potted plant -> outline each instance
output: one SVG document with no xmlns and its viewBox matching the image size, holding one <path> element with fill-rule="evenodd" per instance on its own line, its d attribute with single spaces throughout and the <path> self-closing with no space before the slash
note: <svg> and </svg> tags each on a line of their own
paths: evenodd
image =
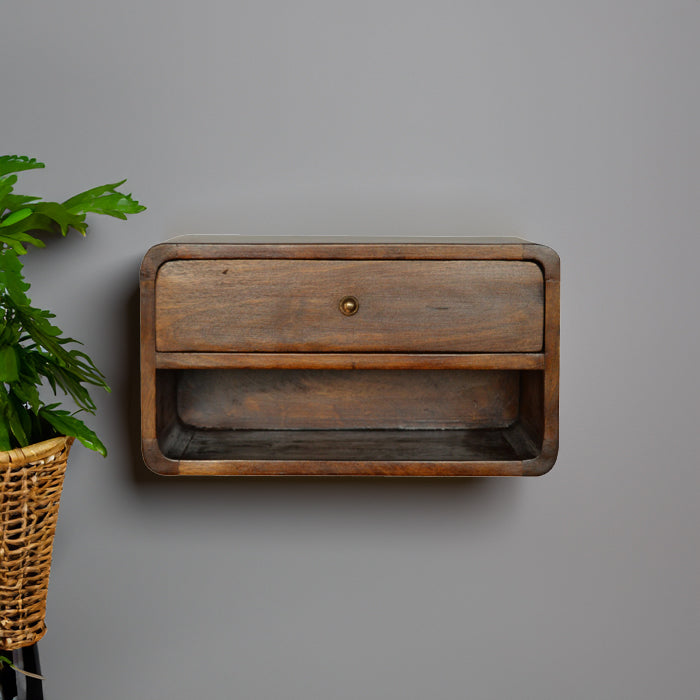
<svg viewBox="0 0 700 700">
<path fill-rule="evenodd" d="M 87 387 L 98 387 L 109 391 L 105 378 L 75 340 L 67 336 L 54 324 L 52 312 L 31 305 L 21 259 L 29 246 L 45 247 L 37 231 L 66 235 L 71 228 L 86 235 L 88 213 L 108 215 L 123 219 L 146 208 L 118 189 L 125 181 L 89 189 L 61 203 L 44 201 L 35 196 L 17 194 L 13 192 L 18 172 L 45 167 L 43 163 L 25 156 L 0 156 L 0 650 L 14 650 L 34 644 L 45 632 L 44 615 L 54 533 L 68 452 L 74 439 L 106 456 L 104 444 L 77 414 L 94 414 L 96 408 Z"/>
</svg>

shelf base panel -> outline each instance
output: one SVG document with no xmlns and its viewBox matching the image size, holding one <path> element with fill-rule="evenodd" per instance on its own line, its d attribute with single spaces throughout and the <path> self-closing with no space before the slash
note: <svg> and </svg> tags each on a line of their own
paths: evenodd
<svg viewBox="0 0 700 700">
<path fill-rule="evenodd" d="M 518 462 L 535 458 L 538 452 L 522 425 L 516 424 L 503 428 L 428 430 L 415 429 L 403 430 L 207 430 L 182 427 L 162 448 L 168 458 L 179 461 L 181 474 L 187 471 L 187 463 L 210 463 L 214 472 L 234 474 L 251 471 L 242 464 L 249 462 L 279 463 L 281 473 L 285 473 L 287 464 L 303 462 L 318 465 L 338 462 L 351 463 L 386 463 L 387 468 L 403 464 L 426 463 L 499 462 Z"/>
</svg>

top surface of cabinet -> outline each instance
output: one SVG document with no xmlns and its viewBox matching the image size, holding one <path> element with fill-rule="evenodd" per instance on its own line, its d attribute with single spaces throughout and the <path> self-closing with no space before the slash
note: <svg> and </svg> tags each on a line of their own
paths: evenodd
<svg viewBox="0 0 700 700">
<path fill-rule="evenodd" d="M 142 368 L 142 436 L 145 461 L 155 471 L 166 474 L 462 475 L 543 473 L 555 462 L 558 436 L 559 263 L 552 249 L 515 238 L 409 238 L 345 239 L 340 237 L 255 239 L 236 236 L 186 236 L 155 246 L 145 256 L 141 272 Z"/>
</svg>

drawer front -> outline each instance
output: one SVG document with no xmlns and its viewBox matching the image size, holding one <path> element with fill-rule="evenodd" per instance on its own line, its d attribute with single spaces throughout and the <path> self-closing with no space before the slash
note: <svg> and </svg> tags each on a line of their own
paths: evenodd
<svg viewBox="0 0 700 700">
<path fill-rule="evenodd" d="M 172 260 L 164 263 L 157 272 L 155 297 L 156 349 L 162 352 L 536 352 L 542 350 L 544 311 L 543 275 L 537 263 L 517 261 L 479 260 L 268 260 L 218 259 L 214 260 Z M 357 303 L 353 314 L 353 302 L 342 304 L 351 296 Z"/>
</svg>

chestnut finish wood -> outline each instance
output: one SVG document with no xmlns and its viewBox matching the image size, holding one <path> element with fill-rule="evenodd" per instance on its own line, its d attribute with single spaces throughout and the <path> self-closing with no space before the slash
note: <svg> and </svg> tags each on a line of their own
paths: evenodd
<svg viewBox="0 0 700 700">
<path fill-rule="evenodd" d="M 442 353 L 438 354 L 394 353 L 185 353 L 170 352 L 156 354 L 156 369 L 163 369 L 327 369 L 501 369 L 544 369 L 544 353 L 478 353 L 460 354 Z"/>
<path fill-rule="evenodd" d="M 536 352 L 542 349 L 544 284 L 541 270 L 535 263 L 514 261 L 471 261 L 205 260 L 177 260 L 164 263 L 158 271 L 156 289 L 156 350 L 163 352 L 337 352 L 342 351 L 441 352 Z M 357 311 L 349 316 L 339 308 L 340 302 L 350 295 L 359 302 Z"/>
<path fill-rule="evenodd" d="M 318 429 L 334 430 L 351 429 L 506 427 L 518 417 L 518 373 L 514 371 L 356 370 L 187 370 L 182 373 L 178 387 L 177 412 L 184 423 L 195 428 L 291 430 Z"/>
<path fill-rule="evenodd" d="M 141 271 L 142 444 L 145 463 L 159 474 L 432 476 L 535 475 L 549 471 L 556 458 L 558 443 L 559 259 L 551 249 L 517 239 L 379 239 L 359 243 L 337 238 L 297 240 L 214 236 L 179 238 L 154 247 L 145 256 Z M 351 295 L 360 306 L 350 315 L 340 302 Z"/>
<path fill-rule="evenodd" d="M 437 431 L 433 430 L 295 430 L 278 431 L 264 430 L 247 430 L 193 431 L 192 438 L 183 453 L 182 458 L 219 459 L 223 451 L 239 460 L 254 460 L 262 458 L 270 460 L 305 461 L 323 460 L 349 462 L 438 461 L 461 461 L 472 459 L 515 460 L 534 455 L 534 450 L 528 450 L 522 438 L 510 435 L 519 429 L 515 427 L 507 430 L 483 429 Z"/>
</svg>

